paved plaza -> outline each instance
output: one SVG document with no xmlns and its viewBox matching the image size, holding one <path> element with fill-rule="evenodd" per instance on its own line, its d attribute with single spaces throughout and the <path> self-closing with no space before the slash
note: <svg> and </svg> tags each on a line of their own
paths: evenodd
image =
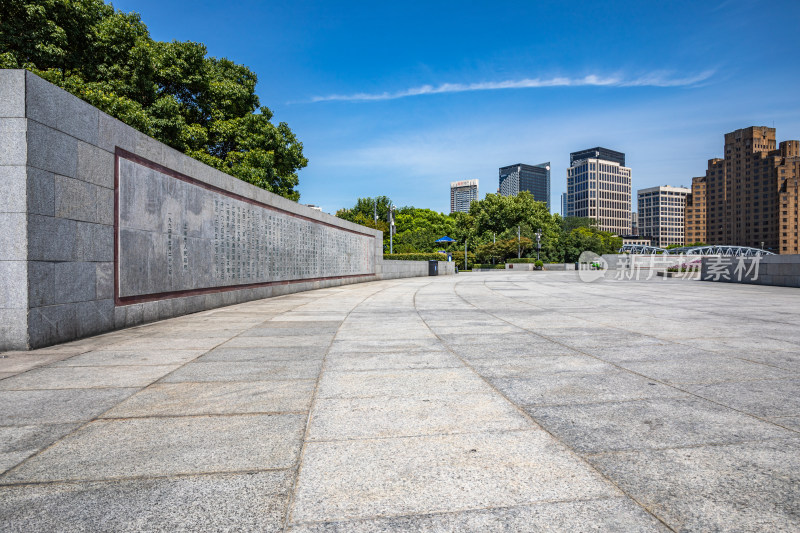
<svg viewBox="0 0 800 533">
<path fill-rule="evenodd" d="M 27 353 L 8 353 L 0 359 L 0 517 L 2 531 L 289 531 L 298 532 L 453 531 L 799 531 L 800 520 L 800 289 L 675 280 L 580 282 L 574 272 L 495 272 L 375 282 L 306 292 L 203 312 Z"/>
</svg>

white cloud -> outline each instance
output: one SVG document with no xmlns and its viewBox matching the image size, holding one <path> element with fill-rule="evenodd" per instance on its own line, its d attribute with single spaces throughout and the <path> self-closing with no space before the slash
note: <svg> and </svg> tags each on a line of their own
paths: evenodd
<svg viewBox="0 0 800 533">
<path fill-rule="evenodd" d="M 672 77 L 668 72 L 655 72 L 632 78 L 627 78 L 619 76 L 605 76 L 590 75 L 580 78 L 558 77 L 548 79 L 534 78 L 465 84 L 459 83 L 447 83 L 436 86 L 430 85 L 425 85 L 394 92 L 370 93 L 358 93 L 346 95 L 330 95 L 313 97 L 310 102 L 341 101 L 374 101 L 398 99 L 413 96 L 448 93 L 510 89 L 595 86 L 602 87 L 670 87 L 691 86 L 699 84 L 709 79 L 714 74 L 714 70 L 707 70 L 698 74 L 687 77 Z"/>
</svg>

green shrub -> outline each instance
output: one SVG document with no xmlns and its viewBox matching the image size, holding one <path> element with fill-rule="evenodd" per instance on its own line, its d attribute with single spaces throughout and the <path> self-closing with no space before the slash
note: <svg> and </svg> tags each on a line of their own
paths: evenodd
<svg viewBox="0 0 800 533">
<path fill-rule="evenodd" d="M 506 260 L 506 263 L 535 263 L 538 261 L 534 258 L 514 258 Z"/>
<path fill-rule="evenodd" d="M 443 261 L 447 261 L 447 255 L 439 253 L 396 253 L 394 254 L 384 254 L 384 260 L 399 260 L 422 261 L 434 260 Z M 463 259 L 463 252 L 462 257 Z"/>
<path fill-rule="evenodd" d="M 484 264 L 476 263 L 472 265 L 473 270 L 474 269 L 505 269 L 505 264 Z"/>
<path fill-rule="evenodd" d="M 544 262 L 540 260 L 536 260 L 534 264 L 535 264 L 535 267 L 539 267 L 540 268 L 544 266 Z"/>
</svg>

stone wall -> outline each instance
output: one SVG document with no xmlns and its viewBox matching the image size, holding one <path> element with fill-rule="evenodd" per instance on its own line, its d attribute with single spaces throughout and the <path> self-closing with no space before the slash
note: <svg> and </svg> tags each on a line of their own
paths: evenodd
<svg viewBox="0 0 800 533">
<path fill-rule="evenodd" d="M 382 233 L 306 207 L 253 186 L 196 161 L 139 132 L 42 79 L 24 70 L 0 70 L 0 278 L 0 350 L 35 348 L 137 324 L 261 298 L 318 288 L 383 278 Z M 387 276 L 423 275 L 390 267 Z"/>
<path fill-rule="evenodd" d="M 760 258 L 712 257 L 703 258 L 700 279 L 704 281 L 709 281 L 792 287 L 800 287 L 800 255 L 767 255 Z"/>
<path fill-rule="evenodd" d="M 389 279 L 411 277 L 428 276 L 428 261 L 387 260 L 383 262 L 382 267 L 381 279 Z M 455 262 L 438 261 L 438 275 L 451 275 L 455 274 Z"/>
</svg>

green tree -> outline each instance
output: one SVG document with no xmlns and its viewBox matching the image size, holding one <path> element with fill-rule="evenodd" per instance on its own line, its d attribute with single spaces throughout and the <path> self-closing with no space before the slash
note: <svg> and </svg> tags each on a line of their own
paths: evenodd
<svg viewBox="0 0 800 533">
<path fill-rule="evenodd" d="M 477 246 L 474 253 L 480 262 L 495 262 L 500 263 L 504 262 L 508 259 L 517 257 L 519 251 L 524 257 L 534 246 L 534 241 L 526 237 L 518 239 L 509 239 L 491 242 Z"/>
<path fill-rule="evenodd" d="M 436 244 L 436 240 L 444 236 L 451 236 L 455 228 L 455 218 L 429 209 L 422 209 L 411 207 L 404 207 L 397 210 L 396 219 L 396 233 L 394 237 L 395 247 L 400 246 L 408 248 L 418 252 L 432 252 L 444 249 L 449 250 L 458 246 L 455 244 Z"/>
<path fill-rule="evenodd" d="M 600 255 L 617 253 L 622 244 L 622 238 L 613 235 L 612 233 L 598 230 L 594 227 L 577 227 L 565 235 L 563 248 L 564 252 L 564 262 L 570 263 L 577 262 L 581 253 L 585 251 L 591 251 Z"/>
<path fill-rule="evenodd" d="M 101 0 L 0 0 L 0 68 L 25 68 L 63 88 L 122 121 L 168 145 L 238 178 L 293 200 L 299 200 L 297 171 L 307 165 L 301 144 L 286 123 L 272 124 L 272 111 L 261 105 L 255 91 L 257 77 L 252 71 L 227 59 L 208 57 L 204 44 L 191 42 L 159 42 L 153 40 L 137 13 L 121 13 Z"/>
<path fill-rule="evenodd" d="M 390 198 L 386 196 L 379 196 L 374 198 L 370 197 L 362 198 L 358 198 L 353 208 L 343 208 L 338 210 L 334 215 L 340 218 L 374 228 L 376 227 L 374 222 L 376 214 L 379 222 L 383 220 L 388 228 L 388 213 L 390 208 L 393 204 Z M 367 223 L 359 222 L 358 220 L 364 220 L 369 222 Z"/>
</svg>

